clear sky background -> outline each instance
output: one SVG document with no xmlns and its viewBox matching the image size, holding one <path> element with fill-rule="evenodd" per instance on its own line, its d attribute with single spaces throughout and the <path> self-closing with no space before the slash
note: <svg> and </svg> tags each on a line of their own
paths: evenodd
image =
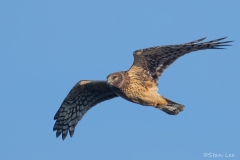
<svg viewBox="0 0 240 160">
<path fill-rule="evenodd" d="M 239 121 L 240 105 L 239 101 L 240 81 L 240 0 L 231 0 L 194 1 L 190 0 L 180 1 L 137 0 L 129 1 L 94 0 L 86 1 L 43 0 L 39 1 L 21 0 L 6 0 L 0 2 L 0 66 L 1 80 L 0 87 L 1 109 L 0 124 L 1 130 L 0 137 L 0 160 L 7 160 L 21 159 L 26 160 L 68 160 L 72 159 L 97 160 L 171 160 L 182 159 L 186 160 L 209 159 L 203 157 L 203 153 L 216 154 L 235 154 L 235 160 L 240 158 L 240 128 Z M 144 107 L 119 98 L 104 102 L 91 109 L 78 124 L 73 138 L 67 137 L 63 142 L 61 138 L 56 138 L 52 129 L 55 122 L 53 118 L 63 100 L 75 83 L 82 79 L 97 80 L 105 80 L 107 75 L 113 72 L 127 70 L 133 62 L 133 50 L 160 45 L 179 44 L 205 37 L 209 40 L 220 38 L 228 35 L 228 40 L 234 40 L 233 45 L 224 50 L 209 50 L 194 52 L 179 59 L 164 72 L 159 83 L 159 93 L 172 100 L 185 105 L 185 110 L 176 116 L 170 116 L 152 107 Z"/>
</svg>

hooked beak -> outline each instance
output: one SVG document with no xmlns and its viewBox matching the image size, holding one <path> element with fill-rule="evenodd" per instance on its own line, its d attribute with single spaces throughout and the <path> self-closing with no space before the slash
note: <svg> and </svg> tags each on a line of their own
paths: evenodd
<svg viewBox="0 0 240 160">
<path fill-rule="evenodd" d="M 110 76 L 107 77 L 107 82 L 110 84 L 112 84 L 112 78 L 111 80 Z"/>
</svg>

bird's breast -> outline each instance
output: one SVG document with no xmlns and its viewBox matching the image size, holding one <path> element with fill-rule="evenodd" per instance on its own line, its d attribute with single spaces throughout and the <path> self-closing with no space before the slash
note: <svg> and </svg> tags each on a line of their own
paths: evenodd
<svg viewBox="0 0 240 160">
<path fill-rule="evenodd" d="M 129 101 L 143 105 L 148 106 L 154 105 L 153 104 L 153 100 L 154 102 L 156 97 L 157 99 L 158 95 L 157 92 L 157 88 L 152 86 L 151 82 L 148 82 L 144 83 L 141 81 L 135 80 L 131 80 L 128 84 L 117 90 L 116 89 L 118 95 L 123 98 Z"/>
</svg>

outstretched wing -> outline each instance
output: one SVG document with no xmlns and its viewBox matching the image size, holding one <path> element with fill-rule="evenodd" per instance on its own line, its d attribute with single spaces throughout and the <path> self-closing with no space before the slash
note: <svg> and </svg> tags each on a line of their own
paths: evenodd
<svg viewBox="0 0 240 160">
<path fill-rule="evenodd" d="M 193 51 L 208 49 L 224 49 L 220 47 L 229 46 L 231 45 L 226 44 L 233 41 L 229 41 L 219 42 L 222 40 L 228 37 L 223 37 L 225 38 L 222 38 L 206 42 L 201 42 L 206 38 L 202 38 L 188 43 L 177 45 L 170 45 L 153 47 L 134 51 L 134 62 L 132 66 L 129 70 L 130 74 L 134 74 L 148 79 L 149 80 L 153 80 L 156 84 L 157 86 L 158 80 L 158 79 L 166 68 L 176 60 L 180 57 L 184 55 Z"/>
<path fill-rule="evenodd" d="M 62 139 L 64 140 L 69 132 L 71 137 L 73 136 L 75 128 L 77 124 L 88 110 L 95 105 L 106 100 L 112 99 L 113 98 L 118 97 L 111 89 L 108 85 L 106 81 L 92 81 L 85 80 L 78 82 L 72 89 L 62 103 L 59 109 L 55 115 L 53 120 L 56 120 L 53 130 L 54 132 L 56 129 L 56 135 L 57 137 L 61 135 L 62 133 Z"/>
</svg>

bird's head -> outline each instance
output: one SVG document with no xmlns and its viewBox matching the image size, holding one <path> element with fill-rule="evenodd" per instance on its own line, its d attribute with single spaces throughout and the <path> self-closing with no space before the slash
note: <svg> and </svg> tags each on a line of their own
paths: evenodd
<svg viewBox="0 0 240 160">
<path fill-rule="evenodd" d="M 122 73 L 120 72 L 115 72 L 117 73 L 113 73 L 107 76 L 107 82 L 110 86 L 114 86 L 119 88 L 121 86 L 123 79 L 124 78 Z"/>
</svg>

